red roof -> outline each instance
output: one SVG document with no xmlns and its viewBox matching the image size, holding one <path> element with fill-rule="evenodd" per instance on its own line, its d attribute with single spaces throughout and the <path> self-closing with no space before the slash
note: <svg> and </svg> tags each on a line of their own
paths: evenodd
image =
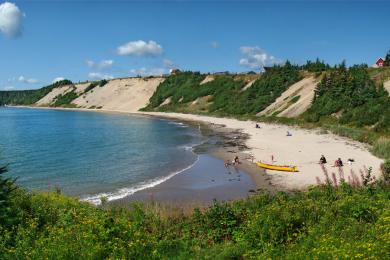
<svg viewBox="0 0 390 260">
<path fill-rule="evenodd" d="M 382 67 L 384 63 L 384 59 L 383 58 L 379 58 L 376 63 L 379 67 L 380 66 L 382 65 Z"/>
</svg>

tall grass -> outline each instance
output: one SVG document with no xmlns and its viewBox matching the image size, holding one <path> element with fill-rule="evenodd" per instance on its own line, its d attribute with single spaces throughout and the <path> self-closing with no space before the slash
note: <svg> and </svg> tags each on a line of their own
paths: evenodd
<svg viewBox="0 0 390 260">
<path fill-rule="evenodd" d="M 375 141 L 372 149 L 372 153 L 377 156 L 381 158 L 383 158 L 390 159 L 390 138 L 385 137 L 381 137 Z"/>
</svg>

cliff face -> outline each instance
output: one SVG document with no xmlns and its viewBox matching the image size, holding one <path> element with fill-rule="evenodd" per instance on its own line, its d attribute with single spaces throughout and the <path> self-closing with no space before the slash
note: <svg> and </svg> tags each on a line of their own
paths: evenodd
<svg viewBox="0 0 390 260">
<path fill-rule="evenodd" d="M 73 85 L 62 86 L 54 89 L 36 103 L 37 106 L 55 106 L 56 101 L 65 96 L 72 94 L 73 100 L 72 98 L 67 106 L 85 108 L 98 108 L 112 110 L 119 110 L 129 112 L 134 112 L 144 107 L 148 104 L 150 98 L 154 93 L 160 83 L 164 81 L 164 78 L 158 77 L 154 78 L 132 78 L 114 79 L 109 81 L 102 86 L 99 85 L 92 87 L 91 83 L 84 83 Z"/>
</svg>

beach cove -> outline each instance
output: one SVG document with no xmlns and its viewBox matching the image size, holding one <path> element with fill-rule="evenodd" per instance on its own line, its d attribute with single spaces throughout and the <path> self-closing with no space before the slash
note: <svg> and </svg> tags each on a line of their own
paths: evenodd
<svg viewBox="0 0 390 260">
<path fill-rule="evenodd" d="M 147 115 L 120 113 L 114 111 L 54 109 L 17 107 L 19 108 L 3 108 L 3 122 L 8 119 L 7 128 L 3 128 L 2 141 L 5 162 L 10 163 L 10 173 L 15 177 L 19 177 L 18 183 L 31 190 L 48 190 L 59 189 L 67 195 L 75 196 L 94 204 L 101 204 L 101 197 L 113 202 L 120 199 L 150 201 L 150 197 L 156 200 L 183 205 L 194 201 L 200 205 L 211 205 L 214 200 L 225 201 L 245 198 L 259 189 L 274 190 L 268 182 L 255 180 L 265 177 L 260 169 L 247 169 L 244 163 L 238 167 L 225 167 L 220 155 L 221 151 L 235 149 L 231 146 L 225 147 L 232 137 L 214 131 L 205 124 L 162 119 Z M 42 127 L 46 128 L 40 136 L 35 133 Z M 134 132 L 139 126 L 143 133 Z M 134 134 L 137 142 L 131 141 Z M 11 129 L 18 126 L 18 132 Z M 239 151 L 228 156 L 234 157 Z M 256 171 L 258 177 L 253 180 Z M 243 140 L 236 140 L 240 145 Z M 248 170 L 255 171 L 249 175 Z M 146 160 L 151 160 L 152 164 Z"/>
<path fill-rule="evenodd" d="M 233 192 L 227 196 L 226 191 L 230 189 L 234 179 L 227 175 L 219 179 L 223 183 L 229 183 L 224 188 L 220 187 L 219 182 L 215 183 L 215 176 L 210 178 L 206 181 L 220 191 L 218 196 L 214 197 L 223 200 L 228 200 L 244 198 L 257 191 L 264 190 L 269 192 L 303 190 L 312 185 L 318 185 L 318 178 L 321 182 L 325 181 L 324 172 L 318 162 L 322 153 L 328 158 L 328 162 L 325 166 L 329 175 L 334 172 L 339 180 L 339 169 L 332 166 L 334 160 L 340 157 L 345 161 L 349 158 L 354 158 L 355 162 L 351 165 L 346 164 L 343 168 L 343 175 L 346 180 L 354 174 L 359 176 L 361 172 L 371 167 L 374 175 L 380 177 L 380 165 L 383 161 L 370 153 L 367 145 L 328 133 L 324 134 L 317 130 L 309 130 L 277 124 L 260 123 L 260 128 L 255 128 L 256 122 L 250 121 L 244 121 L 228 118 L 221 118 L 188 114 L 153 112 L 131 112 L 115 110 L 72 108 L 39 108 L 53 110 L 70 110 L 122 114 L 167 119 L 177 123 L 183 123 L 192 127 L 202 129 L 203 135 L 208 136 L 208 141 L 199 146 L 194 148 L 195 151 L 205 149 L 211 158 L 204 157 L 202 161 L 211 165 L 214 170 L 216 165 L 212 158 L 220 158 L 218 169 L 225 174 L 229 172 L 221 168 L 223 161 L 232 160 L 237 154 L 242 162 L 238 168 L 249 175 L 252 182 L 243 188 L 236 185 L 238 192 Z M 194 189 L 188 186 L 183 194 L 183 188 L 176 197 L 172 189 L 181 185 L 192 182 L 197 178 L 190 166 L 186 174 L 181 173 L 155 186 L 142 189 L 125 197 L 115 198 L 121 200 L 113 204 L 136 200 L 147 201 L 157 201 L 174 202 L 180 204 L 186 203 L 203 204 L 209 205 L 213 201 L 213 195 L 194 197 L 193 192 L 202 194 L 202 189 Z M 295 165 L 300 169 L 297 173 L 263 170 L 257 167 L 253 162 L 259 161 L 270 163 L 273 156 L 274 164 L 285 165 Z M 107 195 L 101 194 L 92 200 L 96 204 L 100 204 L 100 197 Z M 195 185 L 205 186 L 204 180 Z M 286 135 L 287 131 L 291 132 L 291 136 Z M 198 168 L 205 170 L 204 166 Z"/>
</svg>

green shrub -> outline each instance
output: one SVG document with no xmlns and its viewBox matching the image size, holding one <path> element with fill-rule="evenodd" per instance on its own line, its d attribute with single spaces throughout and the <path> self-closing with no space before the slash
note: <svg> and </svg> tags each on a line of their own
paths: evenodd
<svg viewBox="0 0 390 260">
<path fill-rule="evenodd" d="M 56 107 L 67 106 L 72 106 L 71 102 L 76 99 L 79 95 L 75 92 L 75 88 L 72 89 L 72 90 L 64 94 L 60 95 L 56 97 L 56 100 L 52 106 Z"/>
<path fill-rule="evenodd" d="M 292 103 L 296 103 L 300 98 L 300 95 L 296 95 L 298 96 L 294 96 L 291 100 L 290 102 Z"/>
</svg>

